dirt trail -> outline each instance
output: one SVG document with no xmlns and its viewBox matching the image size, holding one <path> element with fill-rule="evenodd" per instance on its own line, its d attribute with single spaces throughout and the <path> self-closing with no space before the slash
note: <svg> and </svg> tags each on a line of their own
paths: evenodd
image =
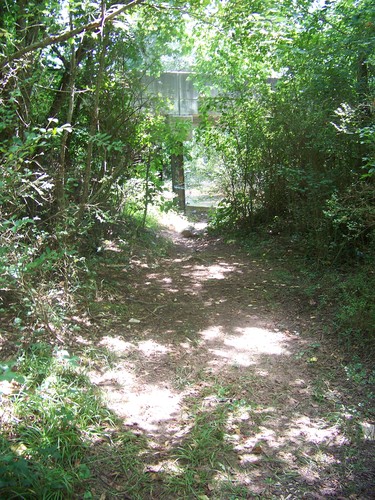
<svg viewBox="0 0 375 500">
<path fill-rule="evenodd" d="M 104 392 L 108 406 L 123 419 L 125 427 L 147 438 L 149 450 L 143 457 L 145 472 L 155 475 L 155 493 L 147 498 L 196 498 L 195 494 L 173 495 L 164 492 L 157 474 L 174 474 L 179 450 L 192 436 L 195 414 L 226 415 L 222 423 L 227 456 L 211 464 L 210 477 L 200 498 L 353 498 L 372 498 L 373 473 L 368 469 L 373 442 L 355 443 L 344 383 L 326 375 L 328 370 L 339 363 L 338 355 L 321 339 L 310 333 L 309 324 L 277 307 L 268 291 L 277 289 L 282 303 L 284 284 L 279 282 L 266 262 L 254 259 L 238 248 L 206 236 L 186 238 L 174 231 L 167 231 L 163 234 L 174 240 L 168 255 L 153 263 L 134 255 L 130 266 L 103 263 L 99 271 L 108 292 L 99 295 L 95 321 L 97 330 L 95 342 L 107 364 L 105 370 L 99 361 L 91 370 L 90 377 Z M 356 467 L 354 447 L 366 450 L 361 459 L 363 467 Z"/>
</svg>

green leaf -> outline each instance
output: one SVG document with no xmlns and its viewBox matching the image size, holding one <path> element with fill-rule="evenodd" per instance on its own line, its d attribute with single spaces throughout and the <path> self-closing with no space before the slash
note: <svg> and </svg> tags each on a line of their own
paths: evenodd
<svg viewBox="0 0 375 500">
<path fill-rule="evenodd" d="M 88 479 L 91 477 L 91 472 L 87 465 L 85 464 L 80 464 L 78 470 L 78 475 L 81 480 Z M 90 498 L 92 497 L 88 497 L 86 498 Z"/>
</svg>

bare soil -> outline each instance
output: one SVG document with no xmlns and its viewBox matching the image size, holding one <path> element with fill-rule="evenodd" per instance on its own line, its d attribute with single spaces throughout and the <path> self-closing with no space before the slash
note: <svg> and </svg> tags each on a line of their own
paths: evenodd
<svg viewBox="0 0 375 500">
<path fill-rule="evenodd" d="M 237 246 L 209 236 L 198 224 L 189 236 L 168 227 L 161 235 L 171 241 L 167 255 L 151 261 L 138 250 L 128 265 L 114 259 L 103 260 L 98 269 L 99 285 L 96 301 L 86 325 L 91 338 L 82 333 L 75 348 L 90 348 L 95 355 L 90 368 L 90 379 L 103 390 L 107 406 L 123 421 L 123 427 L 147 442 L 142 460 L 144 469 L 155 486 L 145 498 L 274 498 L 289 499 L 312 498 L 366 499 L 375 498 L 373 455 L 375 442 L 362 436 L 363 409 L 369 389 L 355 387 L 347 379 L 344 369 L 345 360 L 338 345 L 324 334 L 323 320 L 314 314 L 314 305 L 291 301 L 271 262 L 264 258 L 255 258 Z M 207 483 L 202 486 L 204 495 L 172 493 L 162 486 L 166 476 L 183 472 L 184 462 L 178 453 L 191 439 L 196 414 L 210 416 L 224 415 L 223 457 L 216 454 L 207 473 Z M 122 491 L 127 478 L 117 470 L 112 459 L 110 468 L 98 460 L 100 464 L 93 490 L 101 498 L 135 498 L 112 491 Z M 117 255 L 115 243 L 106 250 L 108 254 Z M 100 454 L 100 445 L 93 453 Z"/>
</svg>

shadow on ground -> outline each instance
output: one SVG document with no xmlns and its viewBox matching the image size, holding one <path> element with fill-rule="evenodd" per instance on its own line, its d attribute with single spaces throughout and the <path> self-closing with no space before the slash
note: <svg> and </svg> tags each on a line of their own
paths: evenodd
<svg viewBox="0 0 375 500">
<path fill-rule="evenodd" d="M 90 459 L 98 474 L 91 487 L 99 498 L 289 498 L 373 498 L 374 474 L 372 461 L 373 441 L 364 441 L 359 432 L 356 410 L 345 391 L 335 352 L 309 329 L 309 324 L 276 309 L 270 290 L 283 294 L 284 284 L 274 278 L 273 270 L 262 260 L 252 258 L 237 248 L 205 235 L 186 239 L 177 233 L 168 232 L 174 243 L 169 255 L 153 262 L 135 254 L 129 265 L 111 265 L 111 261 L 103 261 L 98 272 L 100 286 L 95 306 L 75 342 L 75 348 L 86 360 L 91 381 L 102 389 L 108 407 L 121 419 L 124 430 L 131 431 L 125 444 L 113 439 L 98 444 L 90 453 Z"/>
</svg>

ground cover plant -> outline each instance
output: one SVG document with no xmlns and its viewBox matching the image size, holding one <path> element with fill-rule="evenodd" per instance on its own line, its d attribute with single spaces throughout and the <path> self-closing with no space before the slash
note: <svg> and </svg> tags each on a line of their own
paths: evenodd
<svg viewBox="0 0 375 500">
<path fill-rule="evenodd" d="M 43 343 L 36 343 L 30 345 L 21 355 L 1 366 L 2 416 L 0 483 L 0 490 L 3 498 L 66 498 L 71 496 L 78 485 L 82 486 L 90 474 L 85 458 L 88 449 L 102 433 L 104 428 L 113 426 L 114 416 L 102 406 L 99 394 L 79 369 L 77 357 L 72 356 L 65 350 Z"/>
</svg>

